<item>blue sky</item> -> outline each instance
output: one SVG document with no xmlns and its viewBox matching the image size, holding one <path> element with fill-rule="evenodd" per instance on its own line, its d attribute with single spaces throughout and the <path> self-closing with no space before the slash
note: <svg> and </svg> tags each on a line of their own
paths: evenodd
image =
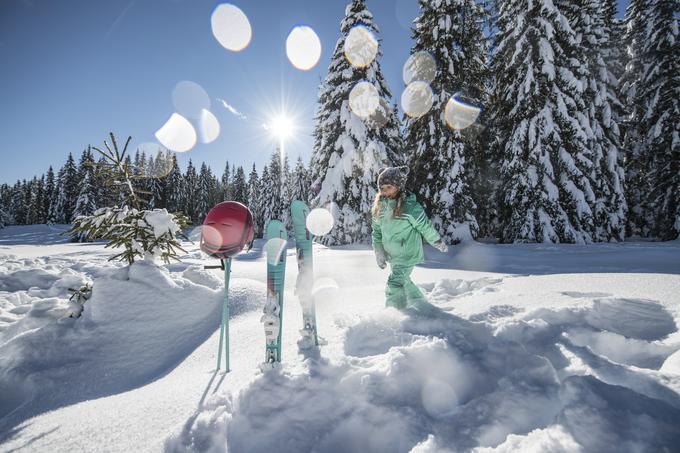
<svg viewBox="0 0 680 453">
<path fill-rule="evenodd" d="M 0 181 L 9 183 L 44 173 L 51 164 L 57 170 L 71 151 L 77 157 L 88 144 L 100 146 L 112 130 L 121 141 L 131 134 L 133 146 L 156 141 L 154 135 L 175 110 L 171 94 L 178 81 L 192 81 L 202 86 L 211 98 L 211 110 L 221 125 L 220 138 L 209 144 L 201 144 L 177 156 L 183 169 L 190 158 L 195 162 L 206 161 L 219 176 L 226 161 L 249 168 L 254 161 L 260 171 L 274 149 L 275 139 L 261 127 L 284 106 L 296 125 L 295 136 L 287 140 L 286 149 L 292 164 L 301 154 L 306 164 L 311 154 L 313 122 L 318 84 L 323 79 L 339 33 L 339 26 L 348 0 L 268 0 L 232 1 L 248 16 L 252 29 L 252 41 L 242 52 L 231 52 L 221 47 L 211 32 L 210 17 L 220 1 L 192 0 L 0 0 Z M 383 72 L 397 100 L 404 86 L 400 76 L 411 46 L 409 25 L 418 12 L 417 0 L 367 0 L 380 31 Z M 310 71 L 303 72 L 290 65 L 285 53 L 285 39 L 296 24 L 312 26 L 322 42 L 321 61 Z M 240 118 L 227 110 L 218 99 L 224 99 L 247 118 Z"/>
</svg>

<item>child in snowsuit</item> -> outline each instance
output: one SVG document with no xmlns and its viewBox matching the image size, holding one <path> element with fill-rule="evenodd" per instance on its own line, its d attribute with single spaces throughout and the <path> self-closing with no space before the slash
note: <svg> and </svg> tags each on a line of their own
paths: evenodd
<svg viewBox="0 0 680 453">
<path fill-rule="evenodd" d="M 391 266 L 391 272 L 387 280 L 386 295 L 386 305 L 401 309 L 411 306 L 417 306 L 419 302 L 424 301 L 424 296 L 411 280 L 410 275 L 415 265 L 424 262 L 423 239 L 441 251 L 446 252 L 448 248 L 432 225 L 421 206 L 416 200 L 415 195 L 405 193 L 405 187 L 409 167 L 387 167 L 380 172 L 377 181 L 379 189 L 372 211 L 372 234 L 373 246 L 378 266 L 383 270 L 388 262 Z"/>
</svg>

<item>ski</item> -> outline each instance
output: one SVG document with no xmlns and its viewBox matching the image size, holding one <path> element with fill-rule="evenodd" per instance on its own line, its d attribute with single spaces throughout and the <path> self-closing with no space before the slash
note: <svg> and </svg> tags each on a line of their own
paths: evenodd
<svg viewBox="0 0 680 453">
<path fill-rule="evenodd" d="M 287 235 L 285 227 L 279 220 L 271 220 L 267 225 L 265 237 L 266 241 L 265 248 L 267 263 L 267 297 L 261 320 L 264 325 L 266 342 L 265 359 L 262 369 L 270 368 L 281 362 L 281 343 L 284 282 L 285 274 Z"/>
<path fill-rule="evenodd" d="M 312 294 L 313 278 L 313 236 L 306 227 L 306 218 L 310 211 L 307 205 L 303 201 L 295 200 L 291 204 L 291 213 L 294 230 L 295 243 L 298 268 L 298 277 L 296 283 L 296 291 L 302 307 L 303 321 L 303 329 L 300 330 L 302 337 L 298 343 L 300 347 L 304 348 L 319 345 L 317 330 L 314 298 Z"/>
</svg>

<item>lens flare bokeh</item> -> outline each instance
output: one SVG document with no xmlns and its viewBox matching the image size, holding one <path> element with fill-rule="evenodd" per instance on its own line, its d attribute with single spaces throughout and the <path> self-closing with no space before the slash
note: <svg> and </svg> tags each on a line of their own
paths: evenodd
<svg viewBox="0 0 680 453">
<path fill-rule="evenodd" d="M 363 119 L 367 118 L 374 113 L 380 104 L 380 98 L 376 87 L 372 84 L 365 81 L 361 81 L 354 86 L 350 92 L 349 97 L 349 106 L 353 113 Z"/>
<path fill-rule="evenodd" d="M 203 109 L 198 122 L 198 127 L 199 137 L 202 143 L 210 143 L 217 139 L 220 133 L 220 125 L 214 114 L 210 110 Z"/>
<path fill-rule="evenodd" d="M 193 237 L 197 237 L 198 241 L 200 241 L 201 247 L 203 251 L 209 254 L 213 254 L 219 252 L 223 244 L 223 239 L 222 235 L 218 229 L 209 225 L 203 225 L 191 231 L 190 238 L 194 241 Z"/>
<path fill-rule="evenodd" d="M 209 110 L 211 106 L 210 98 L 206 91 L 197 83 L 190 81 L 180 81 L 174 88 L 172 94 L 172 101 L 176 111 L 185 117 L 195 119 L 200 118 L 203 110 Z"/>
<path fill-rule="evenodd" d="M 267 263 L 272 265 L 277 264 L 280 260 L 281 254 L 286 252 L 287 240 L 280 238 L 272 238 L 266 242 L 264 249 L 266 254 L 267 259 Z"/>
<path fill-rule="evenodd" d="M 481 111 L 481 109 L 472 105 L 470 105 L 456 98 L 456 94 L 450 98 L 445 107 L 445 113 L 444 117 L 446 122 L 449 127 L 455 130 L 461 130 L 466 128 L 475 123 Z"/>
<path fill-rule="evenodd" d="M 155 136 L 162 145 L 171 150 L 177 152 L 187 152 L 195 146 L 197 138 L 196 131 L 190 122 L 184 117 L 177 113 L 173 113 L 163 126 L 155 132 Z"/>
<path fill-rule="evenodd" d="M 411 83 L 405 88 L 401 98 L 401 104 L 402 108 L 407 115 L 412 118 L 419 118 L 428 112 L 431 108 L 433 104 L 434 96 L 432 91 L 428 83 L 423 81 L 416 81 Z"/>
<path fill-rule="evenodd" d="M 306 219 L 306 227 L 314 236 L 322 236 L 330 232 L 333 227 L 334 221 L 332 214 L 326 208 L 316 208 L 311 210 Z"/>
<path fill-rule="evenodd" d="M 348 62 L 355 67 L 359 68 L 363 68 L 371 64 L 377 56 L 379 44 L 377 40 L 369 28 L 363 25 L 357 25 L 351 29 L 346 38 L 344 44 L 344 54 Z"/>
<path fill-rule="evenodd" d="M 367 119 L 370 126 L 375 129 L 378 129 L 386 125 L 392 112 L 392 109 L 384 98 L 380 98 L 378 107 L 374 111 Z"/>
<path fill-rule="evenodd" d="M 312 69 L 319 61 L 321 54 L 321 43 L 319 38 L 315 31 L 310 26 L 296 26 L 291 31 L 286 40 L 286 53 L 289 60 L 294 67 L 300 70 L 306 71 Z"/>
<path fill-rule="evenodd" d="M 333 279 L 329 277 L 316 278 L 313 284 L 312 293 L 314 295 L 319 292 L 329 290 L 339 290 L 339 284 Z"/>
<path fill-rule="evenodd" d="M 137 146 L 137 151 L 145 154 L 147 161 L 146 167 L 142 173 L 144 176 L 152 178 L 165 178 L 172 170 L 173 166 L 172 155 L 175 153 L 172 153 L 160 144 L 152 142 L 144 142 Z"/>
<path fill-rule="evenodd" d="M 228 50 L 237 52 L 247 48 L 252 36 L 252 31 L 250 23 L 243 11 L 234 5 L 226 3 L 217 6 L 213 12 L 211 18 L 211 26 L 213 35 L 222 46 Z"/>
<path fill-rule="evenodd" d="M 420 51 L 411 55 L 407 60 L 403 68 L 403 79 L 405 84 L 408 85 L 413 82 L 420 81 L 430 83 L 434 80 L 436 73 L 436 63 L 434 58 L 428 51 Z"/>
</svg>

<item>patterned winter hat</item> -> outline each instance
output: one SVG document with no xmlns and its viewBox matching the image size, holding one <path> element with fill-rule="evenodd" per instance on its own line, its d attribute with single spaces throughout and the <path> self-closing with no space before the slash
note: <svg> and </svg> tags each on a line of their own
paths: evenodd
<svg viewBox="0 0 680 453">
<path fill-rule="evenodd" d="M 406 186 L 407 176 L 409 172 L 409 168 L 406 166 L 402 166 L 398 167 L 387 167 L 381 170 L 378 176 L 377 183 L 379 187 L 383 185 L 392 185 L 398 188 L 399 190 L 404 191 Z"/>
</svg>

